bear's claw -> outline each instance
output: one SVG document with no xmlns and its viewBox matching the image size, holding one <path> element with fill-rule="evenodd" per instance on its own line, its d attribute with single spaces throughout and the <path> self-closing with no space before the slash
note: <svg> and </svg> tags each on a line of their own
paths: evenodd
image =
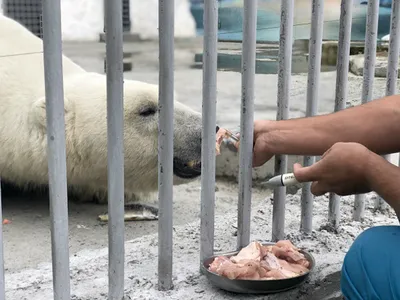
<svg viewBox="0 0 400 300">
<path fill-rule="evenodd" d="M 158 209 L 154 207 L 142 204 L 134 203 L 130 203 L 132 204 L 126 204 L 125 206 L 124 221 L 147 221 L 158 220 Z M 98 219 L 102 222 L 108 222 L 108 213 L 101 215 L 98 216 Z"/>
</svg>

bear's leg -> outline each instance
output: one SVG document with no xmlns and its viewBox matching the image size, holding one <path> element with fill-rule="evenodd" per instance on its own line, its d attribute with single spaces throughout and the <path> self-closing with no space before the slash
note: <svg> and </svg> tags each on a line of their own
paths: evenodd
<svg viewBox="0 0 400 300">
<path fill-rule="evenodd" d="M 136 203 L 130 203 L 123 205 L 125 206 L 124 221 L 147 221 L 158 220 L 158 208 L 144 204 Z M 101 215 L 98 217 L 100 221 L 104 222 L 108 222 L 108 213 Z"/>
<path fill-rule="evenodd" d="M 125 205 L 124 221 L 147 221 L 158 220 L 158 208 L 150 205 L 141 203 L 141 201 L 147 201 L 142 199 L 139 196 L 132 193 L 125 193 Z M 98 216 L 99 221 L 108 222 L 108 213 Z"/>
</svg>

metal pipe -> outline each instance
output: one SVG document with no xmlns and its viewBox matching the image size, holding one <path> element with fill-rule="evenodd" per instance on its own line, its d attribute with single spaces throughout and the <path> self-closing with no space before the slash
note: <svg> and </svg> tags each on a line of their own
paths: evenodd
<svg viewBox="0 0 400 300">
<path fill-rule="evenodd" d="M 52 252 L 53 286 L 54 299 L 61 300 L 70 300 L 70 279 L 69 256 L 68 211 L 67 178 L 66 165 L 66 152 L 64 106 L 63 73 L 62 56 L 61 21 L 61 15 L 60 0 L 44 0 L 42 5 L 43 7 L 43 50 L 46 104 L 48 159 L 50 209 Z"/>
<path fill-rule="evenodd" d="M 254 113 L 255 79 L 256 55 L 257 4 L 257 0 L 249 0 L 244 2 L 243 11 L 243 31 L 242 54 L 242 78 L 241 121 L 240 129 L 241 135 L 241 146 L 239 152 L 239 185 L 238 208 L 238 223 L 237 246 L 240 249 L 248 245 L 250 241 L 251 210 L 252 182 L 252 166 Z"/>
<path fill-rule="evenodd" d="M 203 24 L 204 28 L 203 59 L 203 90 L 202 125 L 202 134 L 201 195 L 201 222 L 200 257 L 201 261 L 213 255 L 214 251 L 214 232 L 215 210 L 215 177 L 216 155 L 215 149 L 216 127 L 217 78 L 217 56 L 218 34 L 218 2 L 214 0 L 204 0 L 204 16 Z"/>
<path fill-rule="evenodd" d="M 400 1 L 392 1 L 391 24 L 388 55 L 387 77 L 386 86 L 386 96 L 390 96 L 396 94 L 397 92 L 398 66 L 399 62 L 399 56 L 400 36 L 398 31 L 400 30 Z M 375 209 L 383 210 L 388 207 L 388 205 L 383 198 L 378 195 L 375 202 Z M 390 160 L 391 155 L 385 155 L 383 156 L 386 160 Z"/>
<path fill-rule="evenodd" d="M 308 117 L 315 116 L 318 111 L 318 106 L 319 88 L 321 64 L 323 27 L 323 22 L 324 0 L 312 0 L 312 15 L 311 30 L 309 46 L 309 60 L 308 71 L 307 94 L 307 99 L 306 116 Z M 304 183 L 303 185 L 301 199 L 301 221 L 300 230 L 308 234 L 312 233 L 313 209 L 313 204 L 314 198 L 311 192 L 311 183 Z M 303 165 L 306 167 L 315 163 L 315 156 L 305 156 Z"/>
<path fill-rule="evenodd" d="M 346 104 L 348 88 L 348 75 L 350 50 L 352 19 L 353 1 L 347 0 L 342 0 L 341 5 L 338 48 L 337 61 L 336 91 L 335 100 L 335 112 L 346 108 Z M 335 229 L 339 225 L 340 217 L 340 197 L 334 193 L 330 193 L 329 198 L 329 209 L 328 220 Z"/>
<path fill-rule="evenodd" d="M 294 9 L 294 0 L 282 0 L 281 3 L 280 39 L 279 44 L 279 55 L 278 78 L 277 111 L 277 120 L 288 119 L 289 115 L 290 85 L 291 76 L 292 58 L 293 29 Z M 272 227 L 272 241 L 276 241 L 284 238 L 285 216 L 286 187 L 279 187 L 274 190 L 273 214 Z M 287 173 L 287 163 L 288 165 L 287 155 L 277 155 L 275 158 L 275 175 Z"/>
<path fill-rule="evenodd" d="M 4 263 L 4 246 L 3 229 L 3 225 L 2 204 L 2 199 L 1 182 L 1 178 L 0 181 L 0 300 L 4 300 L 5 298 L 5 284 Z"/>
<path fill-rule="evenodd" d="M 106 57 L 107 91 L 107 106 L 108 160 L 108 209 L 109 219 L 108 226 L 109 248 L 109 268 L 108 273 L 109 279 L 109 292 L 108 299 L 122 300 L 124 296 L 124 256 L 125 252 L 124 245 L 124 150 L 124 119 L 123 86 L 123 49 L 122 26 L 122 1 L 106 0 Z"/>
<path fill-rule="evenodd" d="M 376 53 L 377 36 L 379 13 L 379 0 L 368 0 L 368 6 L 366 27 L 364 58 L 363 84 L 362 93 L 362 103 L 366 103 L 372 100 L 374 79 L 375 75 Z M 354 221 L 360 221 L 363 219 L 365 211 L 365 194 L 356 194 L 355 197 L 353 217 Z"/>
<path fill-rule="evenodd" d="M 158 165 L 158 186 L 159 190 L 158 199 L 159 202 L 158 241 L 158 288 L 161 290 L 168 290 L 173 288 L 172 277 L 173 233 L 173 132 L 174 126 L 173 122 L 174 118 L 174 0 L 159 0 L 159 105 Z"/>
</svg>

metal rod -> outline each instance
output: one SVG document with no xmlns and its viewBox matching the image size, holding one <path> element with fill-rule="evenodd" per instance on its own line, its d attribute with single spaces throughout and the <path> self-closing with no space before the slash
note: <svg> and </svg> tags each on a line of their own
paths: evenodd
<svg viewBox="0 0 400 300">
<path fill-rule="evenodd" d="M 239 250 L 250 243 L 251 210 L 252 182 L 252 160 L 253 144 L 254 102 L 255 90 L 254 86 L 255 82 L 256 52 L 257 6 L 257 0 L 249 0 L 244 2 L 243 11 L 243 31 L 242 54 L 242 87 L 241 110 L 240 121 L 241 119 L 241 146 L 239 152 L 239 186 L 238 209 L 238 223 L 237 246 Z"/>
<path fill-rule="evenodd" d="M 366 26 L 365 42 L 364 61 L 363 81 L 362 96 L 362 103 L 366 103 L 372 100 L 373 92 L 373 86 L 375 74 L 376 54 L 377 36 L 379 13 L 379 0 L 368 0 L 368 6 Z M 364 218 L 365 208 L 365 194 L 356 194 L 355 197 L 353 217 L 354 221 L 360 221 Z"/>
<path fill-rule="evenodd" d="M 312 0 L 312 15 L 311 30 L 309 48 L 308 82 L 307 83 L 307 99 L 306 116 L 309 117 L 316 115 L 318 111 L 318 106 L 319 88 L 321 64 L 323 27 L 323 22 L 324 0 Z M 313 204 L 314 198 L 311 192 L 311 183 L 304 183 L 303 185 L 301 199 L 301 221 L 300 230 L 305 233 L 309 234 L 312 232 L 313 212 Z M 311 156 L 304 156 L 304 166 L 309 166 L 315 163 L 315 157 Z"/>
<path fill-rule="evenodd" d="M 106 57 L 107 91 L 107 122 L 108 144 L 108 206 L 109 220 L 108 227 L 109 249 L 109 268 L 108 273 L 109 279 L 109 294 L 108 299 L 122 300 L 124 296 L 124 257 L 125 253 L 124 244 L 124 149 L 124 119 L 123 86 L 123 50 L 122 27 L 122 1 L 106 0 Z"/>
<path fill-rule="evenodd" d="M 386 95 L 389 96 L 393 95 L 397 93 L 398 68 L 399 60 L 399 56 L 400 36 L 398 31 L 400 30 L 400 1 L 392 1 L 391 22 L 390 37 L 389 41 L 388 58 L 387 74 L 386 89 Z M 383 198 L 378 195 L 375 202 L 375 209 L 383 210 L 387 208 L 388 205 Z M 391 155 L 384 155 L 383 157 L 387 160 L 391 161 Z"/>
<path fill-rule="evenodd" d="M 46 108 L 48 155 L 49 188 L 52 252 L 53 284 L 54 299 L 61 300 L 70 300 L 70 283 L 68 217 L 68 203 L 67 186 L 65 129 L 63 75 L 61 27 L 61 15 L 60 0 L 43 0 L 43 49 L 44 65 Z"/>
<path fill-rule="evenodd" d="M 218 34 L 218 2 L 214 0 L 205 0 L 204 3 L 203 27 L 204 25 L 203 62 L 203 90 L 202 123 L 202 149 L 201 192 L 201 226 L 200 257 L 201 261 L 213 255 L 214 251 L 214 231 L 215 209 L 215 177 L 216 155 L 215 149 L 216 127 L 217 78 L 217 56 Z"/>
<path fill-rule="evenodd" d="M 294 0 L 281 0 L 281 7 L 280 33 L 279 50 L 278 83 L 277 106 L 277 120 L 288 119 L 289 115 L 290 85 L 291 76 L 292 58 L 293 29 L 294 7 Z M 274 194 L 272 232 L 272 241 L 280 240 L 284 238 L 285 216 L 286 187 L 279 187 L 274 190 Z M 287 155 L 277 155 L 275 158 L 275 175 L 287 173 Z"/>
<path fill-rule="evenodd" d="M 351 34 L 353 1 L 347 0 L 342 0 L 341 4 L 341 8 L 339 32 L 337 63 L 336 89 L 335 102 L 335 112 L 344 109 L 346 106 L 348 87 L 348 75 L 350 51 Z M 330 193 L 329 198 L 329 207 L 328 220 L 335 229 L 339 225 L 340 217 L 340 197 L 334 193 Z"/>
<path fill-rule="evenodd" d="M 173 234 L 173 134 L 174 126 L 173 122 L 174 118 L 174 0 L 159 0 L 159 124 L 158 147 L 158 160 L 159 213 L 158 230 L 159 238 L 158 248 L 159 253 L 158 264 L 158 288 L 161 290 L 168 290 L 173 288 L 172 276 Z"/>
<path fill-rule="evenodd" d="M 4 263 L 4 247 L 3 228 L 3 224 L 2 203 L 2 199 L 1 182 L 1 178 L 0 180 L 0 300 L 5 300 L 5 284 Z"/>
</svg>

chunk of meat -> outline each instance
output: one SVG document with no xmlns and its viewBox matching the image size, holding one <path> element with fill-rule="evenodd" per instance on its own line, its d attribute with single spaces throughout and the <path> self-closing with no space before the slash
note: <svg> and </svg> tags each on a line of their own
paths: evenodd
<svg viewBox="0 0 400 300">
<path fill-rule="evenodd" d="M 239 263 L 225 264 L 221 274 L 230 279 L 237 279 L 258 280 L 263 277 L 267 277 L 267 271 L 263 268 L 261 266 L 259 261 L 251 260 L 243 260 Z"/>
<path fill-rule="evenodd" d="M 220 155 L 220 148 L 222 143 L 224 139 L 230 139 L 233 143 L 236 149 L 237 148 L 238 150 L 239 146 L 239 141 L 234 141 L 232 138 L 232 133 L 231 133 L 227 130 L 223 128 L 219 128 L 218 132 L 216 134 L 216 155 Z"/>
<path fill-rule="evenodd" d="M 235 256 L 232 256 L 231 259 L 232 262 L 237 263 L 241 261 L 242 260 L 252 260 L 261 261 L 262 257 L 262 251 L 261 253 L 262 246 L 260 243 L 255 241 L 256 242 L 252 242 L 247 246 L 241 249 L 239 253 Z"/>
<path fill-rule="evenodd" d="M 211 264 L 210 263 L 209 269 L 211 272 L 218 273 L 217 271 L 223 263 L 227 261 L 230 262 L 229 258 L 228 258 L 224 256 L 219 256 L 215 258 Z"/>
<path fill-rule="evenodd" d="M 280 266 L 284 269 L 299 275 L 303 274 L 309 271 L 305 266 L 295 263 L 290 263 L 285 260 L 279 259 L 278 258 Z"/>
<path fill-rule="evenodd" d="M 263 246 L 260 242 L 254 241 L 244 248 L 236 255 L 229 258 L 220 256 L 215 258 L 212 264 L 210 265 L 209 270 L 230 279 L 263 280 L 283 279 L 295 277 L 308 272 L 309 261 L 305 257 L 290 241 L 282 241 L 270 246 Z"/>
</svg>

